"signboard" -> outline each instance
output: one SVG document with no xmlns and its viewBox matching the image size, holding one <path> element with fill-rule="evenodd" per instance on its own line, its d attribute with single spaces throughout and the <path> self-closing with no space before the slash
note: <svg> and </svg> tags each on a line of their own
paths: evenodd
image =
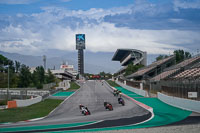
<svg viewBox="0 0 200 133">
<path fill-rule="evenodd" d="M 188 98 L 197 98 L 197 92 L 188 92 Z"/>
<path fill-rule="evenodd" d="M 140 83 L 140 89 L 144 90 L 143 89 L 143 83 Z"/>
<path fill-rule="evenodd" d="M 85 49 L 85 34 L 76 34 L 76 49 Z"/>
</svg>

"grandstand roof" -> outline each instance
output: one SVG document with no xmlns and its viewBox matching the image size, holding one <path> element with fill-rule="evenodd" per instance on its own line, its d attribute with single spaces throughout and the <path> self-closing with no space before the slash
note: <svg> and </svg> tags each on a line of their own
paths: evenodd
<svg viewBox="0 0 200 133">
<path fill-rule="evenodd" d="M 136 77 L 137 76 L 141 76 L 149 72 L 158 66 L 163 64 L 164 63 L 165 63 L 170 60 L 174 58 L 174 56 L 170 56 L 166 58 L 158 61 L 154 62 L 150 65 L 141 69 L 134 73 L 126 77 L 129 78 Z"/>
<path fill-rule="evenodd" d="M 145 53 L 139 50 L 133 49 L 117 49 L 117 50 L 114 55 L 112 59 L 114 61 L 120 61 L 130 54 L 131 52 L 136 51 L 134 52 Z"/>
</svg>

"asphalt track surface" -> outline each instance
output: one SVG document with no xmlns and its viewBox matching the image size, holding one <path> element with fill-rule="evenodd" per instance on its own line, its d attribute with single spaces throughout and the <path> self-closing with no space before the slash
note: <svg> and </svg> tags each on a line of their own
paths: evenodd
<svg viewBox="0 0 200 133">
<path fill-rule="evenodd" d="M 95 128 L 112 127 L 118 126 L 129 125 L 141 122 L 146 120 L 151 117 L 151 113 L 148 111 L 137 105 L 132 101 L 128 99 L 124 98 L 125 102 L 125 106 L 118 104 L 117 97 L 113 96 L 111 88 L 104 83 L 97 81 L 88 81 L 84 83 L 83 82 L 80 89 L 70 97 L 66 100 L 49 115 L 44 119 L 36 121 L 30 122 L 15 123 L 6 125 L 0 125 L 0 127 L 23 127 L 28 126 L 51 125 L 60 124 L 75 123 L 84 122 L 97 121 L 97 123 L 85 126 L 65 128 L 56 129 L 34 130 L 32 132 L 56 131 L 64 130 L 87 129 Z M 83 116 L 80 112 L 79 108 L 79 104 L 86 105 L 92 114 L 88 116 Z M 104 101 L 110 102 L 113 106 L 114 110 L 112 111 L 105 110 L 104 105 L 103 106 Z M 23 131 L 26 132 L 31 132 L 29 131 Z"/>
</svg>

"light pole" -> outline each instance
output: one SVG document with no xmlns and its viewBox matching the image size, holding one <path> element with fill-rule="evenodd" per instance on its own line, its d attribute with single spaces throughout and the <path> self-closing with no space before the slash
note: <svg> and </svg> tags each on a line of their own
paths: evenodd
<svg viewBox="0 0 200 133">
<path fill-rule="evenodd" d="M 7 94 L 8 99 L 9 97 L 9 64 L 8 66 L 8 83 Z"/>
<path fill-rule="evenodd" d="M 7 94 L 7 101 L 9 98 L 9 65 L 8 65 L 4 67 L 8 67 L 8 81 Z"/>
</svg>

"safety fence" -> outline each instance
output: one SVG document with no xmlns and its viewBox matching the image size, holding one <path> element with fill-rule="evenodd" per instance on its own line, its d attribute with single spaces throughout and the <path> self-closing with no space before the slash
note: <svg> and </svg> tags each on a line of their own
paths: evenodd
<svg viewBox="0 0 200 133">
<path fill-rule="evenodd" d="M 183 98 L 191 99 L 200 101 L 200 80 L 196 79 L 192 80 L 164 80 L 160 82 L 161 86 L 161 89 L 162 93 L 166 94 L 166 95 L 178 97 Z"/>
</svg>

